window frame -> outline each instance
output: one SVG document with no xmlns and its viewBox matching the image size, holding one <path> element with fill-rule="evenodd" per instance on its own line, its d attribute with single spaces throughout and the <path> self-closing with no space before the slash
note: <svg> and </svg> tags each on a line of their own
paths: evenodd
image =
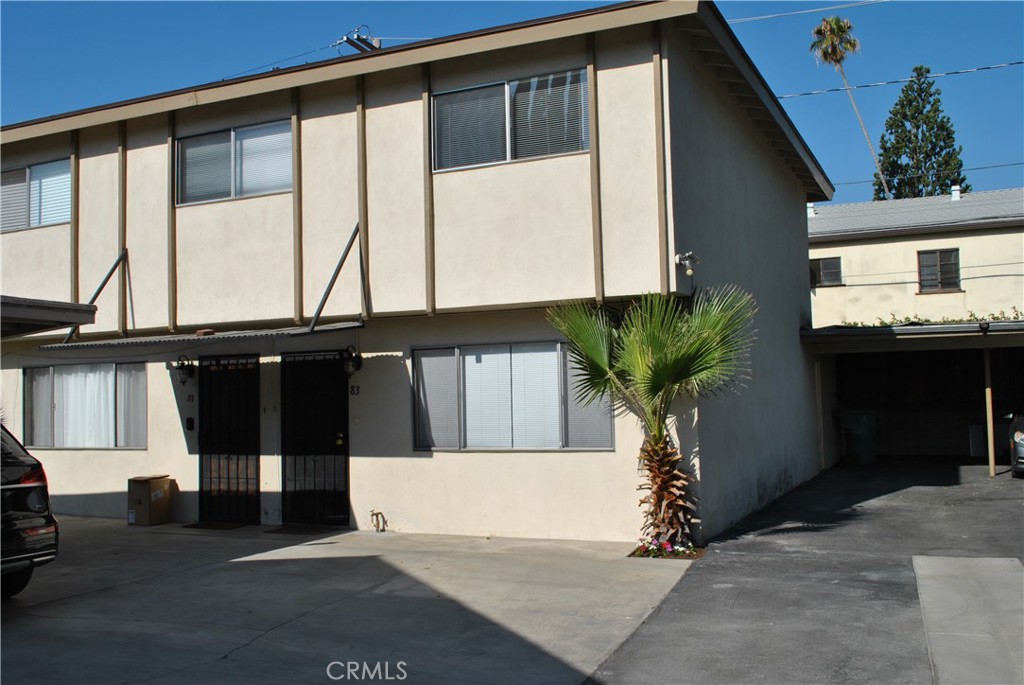
<svg viewBox="0 0 1024 685">
<path fill-rule="evenodd" d="M 845 285 L 843 280 L 842 265 L 842 259 L 839 255 L 835 257 L 830 257 L 810 258 L 810 268 L 811 274 L 819 276 L 817 282 L 812 281 L 810 287 L 814 289 L 821 287 L 833 287 Z M 825 271 L 822 267 L 824 262 L 832 261 L 836 261 L 838 268 L 834 270 L 838 273 L 838 280 L 834 281 L 826 281 L 822 279 Z M 816 272 L 813 266 L 815 262 L 819 263 L 819 267 Z"/>
<path fill-rule="evenodd" d="M 431 93 L 430 105 L 431 173 L 441 173 L 515 163 L 531 160 L 543 159 L 590 153 L 592 146 L 588 130 L 587 145 L 577 150 L 540 155 L 517 157 L 513 156 L 514 145 L 513 140 L 513 114 L 510 84 L 514 81 L 523 81 L 564 72 L 580 73 L 589 93 L 592 84 L 588 80 L 587 67 L 583 66 L 476 84 Z M 436 107 L 437 97 L 493 87 L 501 85 L 504 90 L 505 157 L 501 160 L 438 168 L 438 138 L 436 129 L 437 119 Z M 583 103 L 582 110 L 585 116 L 585 124 L 588 129 L 590 122 L 589 97 Z"/>
<path fill-rule="evenodd" d="M 175 155 L 175 207 L 184 207 L 231 201 L 255 197 L 261 197 L 294 192 L 294 129 L 290 118 L 285 118 L 206 131 L 176 138 L 174 151 Z M 290 183 L 287 189 L 242 194 L 238 193 L 236 168 L 237 160 L 236 132 L 280 125 L 288 124 L 290 141 L 289 150 L 289 171 Z M 191 201 L 183 201 L 182 196 L 185 185 L 183 181 L 182 151 L 181 144 L 184 141 L 225 132 L 229 133 L 229 177 L 230 195 L 226 197 Z"/>
<path fill-rule="evenodd" d="M 934 294 L 963 292 L 962 286 L 961 267 L 959 248 L 941 248 L 922 250 L 917 251 L 918 294 Z M 956 285 L 952 287 L 943 287 L 942 257 L 943 253 L 954 253 L 956 260 Z M 926 254 L 934 254 L 936 261 L 935 267 L 936 271 L 936 287 L 924 288 L 921 257 Z"/>
<path fill-rule="evenodd" d="M 415 346 L 410 349 L 410 366 L 412 385 L 411 401 L 412 419 L 412 448 L 414 452 L 508 453 L 593 452 L 616 452 L 615 410 L 613 406 L 609 406 L 610 439 L 607 447 L 578 447 L 566 446 L 569 437 L 568 414 L 569 404 L 574 401 L 568 381 L 571 373 L 567 344 L 564 340 L 539 340 L 508 342 L 501 341 Z M 559 419 L 559 446 L 547 447 L 470 447 L 465 445 L 465 423 L 463 359 L 463 348 L 495 346 L 544 345 L 555 345 L 558 359 Z M 418 352 L 454 350 L 456 394 L 456 412 L 458 447 L 439 447 L 421 446 L 417 444 L 419 380 L 416 370 L 416 356 Z"/>
<path fill-rule="evenodd" d="M 74 173 L 71 163 L 71 157 L 67 156 L 28 164 L 14 166 L 0 169 L 0 175 L 23 170 L 26 192 L 26 207 L 25 224 L 16 227 L 0 230 L 0 233 L 9 233 L 40 228 L 70 224 L 73 216 L 75 203 L 73 177 Z M 69 207 L 67 219 L 36 224 L 32 224 L 31 197 L 31 168 L 57 163 L 58 162 L 68 162 L 68 191 Z"/>
<path fill-rule="evenodd" d="M 22 384 L 22 433 L 25 446 L 34 450 L 92 451 L 145 451 L 149 449 L 149 420 L 148 401 L 149 381 L 148 364 L 144 362 L 117 362 L 97 361 L 71 364 L 57 364 L 23 367 L 21 376 Z M 113 425 L 112 431 L 114 445 L 106 446 L 55 446 L 55 432 L 57 407 L 54 391 L 56 375 L 55 370 L 63 367 L 86 366 L 92 365 L 108 365 L 113 368 L 114 383 L 111 401 Z M 144 374 L 146 390 L 142 398 L 141 412 L 143 425 L 145 429 L 145 439 L 143 445 L 117 445 L 119 408 L 118 403 L 118 368 L 123 366 L 141 366 Z M 32 434 L 28 429 L 30 400 L 28 377 L 29 371 L 48 370 L 50 405 L 49 419 L 50 433 L 49 445 L 34 444 Z"/>
</svg>

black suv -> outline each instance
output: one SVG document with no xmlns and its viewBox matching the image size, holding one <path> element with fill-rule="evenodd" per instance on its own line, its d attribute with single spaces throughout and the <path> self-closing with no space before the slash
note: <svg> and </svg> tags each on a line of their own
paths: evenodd
<svg viewBox="0 0 1024 685">
<path fill-rule="evenodd" d="M 46 477 L 42 466 L 4 426 L 2 430 L 2 482 L 0 488 L 2 495 L 2 544 L 0 589 L 5 600 L 21 592 L 27 585 L 35 567 L 55 560 L 58 550 L 59 524 L 51 512 Z"/>
</svg>

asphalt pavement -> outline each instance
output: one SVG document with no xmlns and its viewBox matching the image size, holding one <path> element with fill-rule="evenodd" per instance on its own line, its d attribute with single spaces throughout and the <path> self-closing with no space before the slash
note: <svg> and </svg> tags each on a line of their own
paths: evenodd
<svg viewBox="0 0 1024 685">
<path fill-rule="evenodd" d="M 1021 683 L 1024 658 L 1024 483 L 1005 472 L 990 480 L 986 467 L 913 462 L 887 466 L 835 468 L 806 483 L 712 542 L 704 559 L 693 566 L 642 626 L 592 676 L 591 683 L 636 685 L 660 683 L 923 683 Z"/>
</svg>

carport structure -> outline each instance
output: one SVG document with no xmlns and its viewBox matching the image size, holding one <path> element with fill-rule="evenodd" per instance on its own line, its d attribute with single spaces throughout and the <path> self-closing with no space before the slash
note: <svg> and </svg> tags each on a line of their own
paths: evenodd
<svg viewBox="0 0 1024 685">
<path fill-rule="evenodd" d="M 843 453 L 844 438 L 841 418 L 857 411 L 874 421 L 870 458 L 876 451 L 881 458 L 910 458 L 966 459 L 987 457 L 990 475 L 995 475 L 997 458 L 1007 451 L 1004 415 L 1024 411 L 1024 321 L 982 321 L 952 324 L 917 323 L 889 326 L 834 326 L 802 331 L 802 340 L 817 356 L 817 384 L 822 463 L 836 461 Z"/>
</svg>

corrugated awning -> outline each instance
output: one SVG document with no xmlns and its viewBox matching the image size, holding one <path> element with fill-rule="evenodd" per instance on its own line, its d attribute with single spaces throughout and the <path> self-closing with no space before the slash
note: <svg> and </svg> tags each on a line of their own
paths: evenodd
<svg viewBox="0 0 1024 685">
<path fill-rule="evenodd" d="M 307 326 L 282 328 L 219 332 L 206 335 L 186 334 L 121 338 L 43 345 L 38 349 L 46 351 L 101 349 L 115 349 L 124 347 L 178 344 L 207 345 L 222 342 L 279 337 L 299 337 L 364 327 L 362 320 L 319 325 L 311 332 Z"/>
<path fill-rule="evenodd" d="M 0 295 L 0 337 L 7 338 L 52 330 L 73 325 L 93 324 L 97 307 L 91 305 Z"/>
</svg>

